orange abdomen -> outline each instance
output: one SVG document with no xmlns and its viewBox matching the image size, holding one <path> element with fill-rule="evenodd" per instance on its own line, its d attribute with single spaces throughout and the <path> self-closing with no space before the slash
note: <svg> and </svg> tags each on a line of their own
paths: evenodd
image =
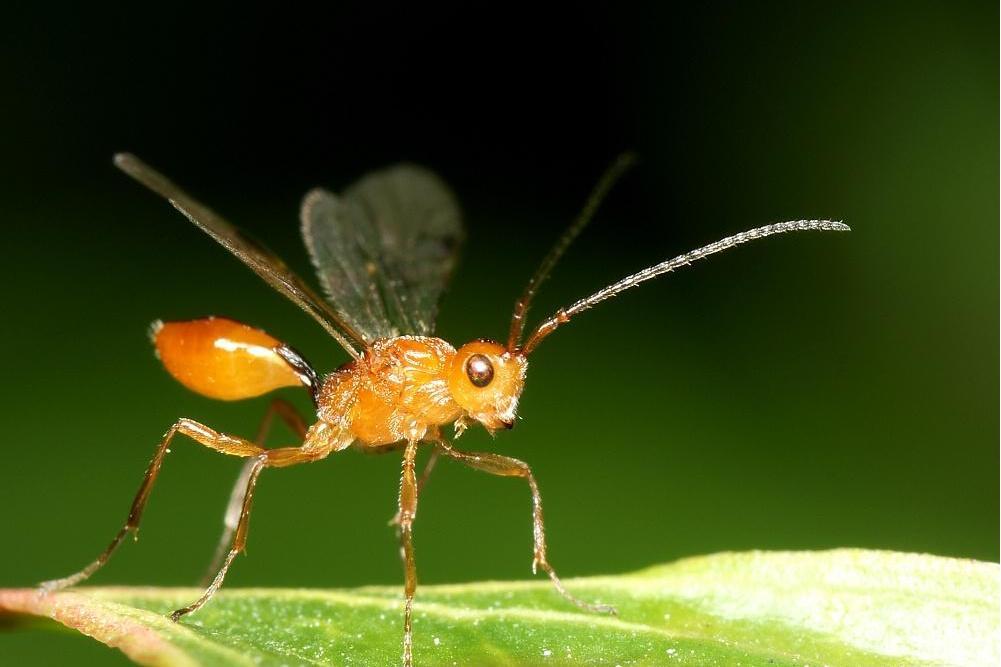
<svg viewBox="0 0 1001 667">
<path fill-rule="evenodd" d="M 258 396 L 281 387 L 301 385 L 300 378 L 275 350 L 283 344 L 262 331 L 226 318 L 211 317 L 203 319 L 179 322 L 155 323 L 151 333 L 157 354 L 170 374 L 188 388 L 202 395 L 223 400 L 236 400 Z"/>
</svg>

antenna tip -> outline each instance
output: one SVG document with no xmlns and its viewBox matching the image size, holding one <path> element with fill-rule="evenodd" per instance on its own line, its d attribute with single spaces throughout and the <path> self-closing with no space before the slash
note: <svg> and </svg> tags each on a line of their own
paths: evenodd
<svg viewBox="0 0 1001 667">
<path fill-rule="evenodd" d="M 852 231 L 850 227 L 841 221 L 835 221 L 823 219 L 817 220 L 806 220 L 801 222 L 806 225 L 805 229 L 810 229 L 826 231 Z"/>
<path fill-rule="evenodd" d="M 620 153 L 617 157 L 615 163 L 615 168 L 622 169 L 628 168 L 635 164 L 639 158 L 638 154 L 635 150 L 629 149 Z"/>
<path fill-rule="evenodd" d="M 114 154 L 113 159 L 113 164 L 122 171 L 128 174 L 133 175 L 143 167 L 142 162 L 133 154 L 126 152 L 119 152 Z"/>
</svg>

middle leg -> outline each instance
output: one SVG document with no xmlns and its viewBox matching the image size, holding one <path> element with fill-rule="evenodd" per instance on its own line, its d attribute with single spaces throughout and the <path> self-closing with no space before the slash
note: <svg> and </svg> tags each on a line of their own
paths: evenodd
<svg viewBox="0 0 1001 667">
<path fill-rule="evenodd" d="M 417 482 L 417 495 L 419 496 L 423 491 L 427 483 L 429 477 L 437 462 L 439 455 L 438 449 L 433 449 Z M 395 526 L 399 527 L 401 515 L 398 511 L 388 523 L 389 526 Z"/>
<path fill-rule="evenodd" d="M 407 444 L 404 454 L 399 497 L 399 530 L 405 575 L 405 608 L 403 650 L 403 667 L 412 667 L 412 607 L 417 584 L 416 568 L 412 537 L 412 524 L 416 514 L 418 498 L 418 487 L 415 470 L 415 463 L 418 441 L 412 441 Z"/>
</svg>

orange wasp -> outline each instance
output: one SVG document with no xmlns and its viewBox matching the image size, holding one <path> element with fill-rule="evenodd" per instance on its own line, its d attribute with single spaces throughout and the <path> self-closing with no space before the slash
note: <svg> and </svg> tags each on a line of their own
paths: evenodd
<svg viewBox="0 0 1001 667">
<path fill-rule="evenodd" d="M 223 433 L 186 417 L 177 420 L 161 439 L 123 527 L 100 556 L 78 573 L 42 584 L 46 592 L 81 583 L 104 565 L 129 532 L 135 532 L 173 436 L 182 434 L 220 453 L 247 458 L 227 508 L 224 530 L 211 572 L 216 572 L 201 597 L 170 615 L 174 621 L 201 608 L 218 591 L 234 558 L 245 548 L 253 493 L 262 470 L 318 461 L 351 445 L 375 451 L 404 450 L 396 518 L 405 573 L 403 665 L 412 665 L 412 609 L 417 580 L 412 531 L 421 486 L 414 467 L 420 443 L 434 448 L 421 479 L 422 483 L 440 455 L 491 474 L 525 479 L 531 491 L 533 524 L 533 573 L 542 568 L 564 599 L 585 610 L 615 614 L 614 607 L 580 600 L 567 591 L 548 560 L 540 492 L 530 466 L 520 460 L 490 452 L 464 452 L 452 446 L 441 429 L 452 423 L 456 439 L 474 421 L 492 432 L 513 427 L 530 355 L 547 336 L 582 312 L 626 290 L 705 257 L 752 240 L 790 231 L 848 231 L 840 222 L 809 220 L 772 224 L 737 234 L 640 271 L 562 309 L 536 326 L 523 342 L 526 315 L 537 290 L 570 244 L 589 221 L 608 190 L 634 160 L 629 153 L 622 156 L 605 172 L 580 214 L 547 255 L 516 303 L 506 344 L 480 338 L 457 348 L 434 335 L 437 303 L 454 266 L 463 231 L 455 196 L 435 174 L 418 166 L 401 164 L 364 176 L 339 196 L 318 188 L 305 196 L 301 212 L 301 232 L 327 298 L 321 298 L 277 257 L 134 156 L 120 153 L 113 161 L 120 169 L 159 195 L 317 321 L 351 357 L 350 361 L 322 377 L 292 348 L 258 329 L 221 317 L 153 324 L 151 335 L 157 353 L 169 373 L 191 390 L 214 399 L 233 400 L 256 397 L 281 387 L 305 386 L 316 408 L 316 421 L 309 426 L 289 402 L 273 400 L 255 441 Z M 273 416 L 278 414 L 301 439 L 300 445 L 267 449 L 261 446 Z"/>
</svg>

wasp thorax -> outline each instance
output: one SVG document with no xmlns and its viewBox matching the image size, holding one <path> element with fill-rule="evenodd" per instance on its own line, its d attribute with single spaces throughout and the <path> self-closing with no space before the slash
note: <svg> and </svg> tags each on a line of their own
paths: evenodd
<svg viewBox="0 0 1001 667">
<path fill-rule="evenodd" d="M 458 349 L 450 363 L 447 375 L 449 388 L 454 400 L 469 416 L 483 424 L 487 429 L 510 428 L 514 425 L 518 400 L 523 389 L 527 360 L 522 354 L 509 352 L 504 346 L 494 342 L 479 340 L 467 344 Z"/>
</svg>

